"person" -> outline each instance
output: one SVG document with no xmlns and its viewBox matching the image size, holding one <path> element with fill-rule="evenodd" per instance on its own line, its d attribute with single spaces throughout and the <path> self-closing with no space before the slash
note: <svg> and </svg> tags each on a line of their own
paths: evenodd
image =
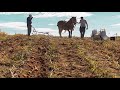
<svg viewBox="0 0 120 90">
<path fill-rule="evenodd" d="M 30 36 L 31 30 L 32 24 L 31 26 L 32 22 L 32 18 L 33 18 L 31 14 L 30 13 L 28 18 L 27 16 L 27 26 L 28 32 L 28 36 Z"/>
<path fill-rule="evenodd" d="M 79 23 L 80 24 L 80 28 L 81 38 L 84 38 L 85 30 L 86 29 L 88 29 L 88 24 L 86 20 L 82 17 L 81 18 L 81 19 Z"/>
</svg>

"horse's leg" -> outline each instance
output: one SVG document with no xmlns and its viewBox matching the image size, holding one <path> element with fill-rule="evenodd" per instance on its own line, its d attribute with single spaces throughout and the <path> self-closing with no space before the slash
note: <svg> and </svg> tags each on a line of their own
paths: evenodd
<svg viewBox="0 0 120 90">
<path fill-rule="evenodd" d="M 70 32 L 71 31 L 67 31 L 69 32 L 69 39 L 71 37 Z"/>
<path fill-rule="evenodd" d="M 62 29 L 59 28 L 59 34 L 61 38 L 62 36 L 61 35 Z"/>
<path fill-rule="evenodd" d="M 71 39 L 72 37 L 72 29 L 71 31 Z"/>
</svg>

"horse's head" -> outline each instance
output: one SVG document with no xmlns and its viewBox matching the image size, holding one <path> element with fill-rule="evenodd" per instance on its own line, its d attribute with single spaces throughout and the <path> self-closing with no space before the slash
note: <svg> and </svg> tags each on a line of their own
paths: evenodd
<svg viewBox="0 0 120 90">
<path fill-rule="evenodd" d="M 72 17 L 71 19 L 73 24 L 76 25 L 77 22 L 76 17 Z"/>
</svg>

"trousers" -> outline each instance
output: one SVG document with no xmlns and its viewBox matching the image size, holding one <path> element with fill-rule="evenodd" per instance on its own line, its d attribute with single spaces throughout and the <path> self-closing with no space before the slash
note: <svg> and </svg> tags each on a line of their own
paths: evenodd
<svg viewBox="0 0 120 90">
<path fill-rule="evenodd" d="M 85 27 L 80 27 L 81 38 L 84 38 L 85 32 Z"/>
<path fill-rule="evenodd" d="M 27 25 L 28 32 L 28 36 L 30 36 L 31 32 L 31 25 Z"/>
</svg>

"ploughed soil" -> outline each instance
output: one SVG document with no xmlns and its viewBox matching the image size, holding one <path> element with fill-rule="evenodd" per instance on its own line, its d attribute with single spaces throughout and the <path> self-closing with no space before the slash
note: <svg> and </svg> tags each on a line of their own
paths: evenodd
<svg viewBox="0 0 120 90">
<path fill-rule="evenodd" d="M 71 38 L 65 37 L 61 38 L 52 36 L 37 35 L 33 35 L 29 37 L 25 35 L 18 34 L 14 35 L 8 35 L 4 33 L 1 33 L 0 38 L 0 78 L 119 78 L 120 76 L 120 41 L 119 36 L 116 41 L 112 41 L 108 40 L 104 41 L 94 41 L 90 38 L 86 38 L 82 39 L 78 37 L 75 37 Z"/>
</svg>

